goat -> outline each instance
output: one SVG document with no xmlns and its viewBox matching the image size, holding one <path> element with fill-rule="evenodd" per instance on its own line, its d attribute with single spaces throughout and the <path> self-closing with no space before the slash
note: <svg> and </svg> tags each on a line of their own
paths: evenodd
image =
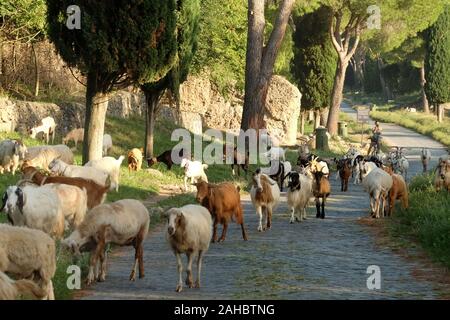
<svg viewBox="0 0 450 320">
<path fill-rule="evenodd" d="M 288 181 L 288 185 L 287 202 L 290 209 L 291 213 L 290 223 L 294 223 L 295 220 L 302 222 L 306 218 L 306 209 L 310 200 L 313 196 L 312 179 L 303 174 L 300 174 L 296 172 L 291 172 L 287 175 Z M 299 216 L 295 215 L 298 211 Z"/>
<path fill-rule="evenodd" d="M 280 197 L 280 190 L 276 182 L 267 175 L 262 173 L 258 168 L 252 177 L 252 186 L 250 192 L 252 202 L 256 209 L 256 213 L 258 214 L 259 218 L 259 222 L 258 231 L 262 231 L 271 228 L 272 215 L 273 211 L 279 203 Z M 262 224 L 263 218 L 263 208 L 265 215 L 264 219 L 265 221 L 265 225 L 264 229 Z"/>
<path fill-rule="evenodd" d="M 46 184 L 57 183 L 75 186 L 81 189 L 85 189 L 87 196 L 87 206 L 89 210 L 96 206 L 101 204 L 105 201 L 107 192 L 110 188 L 109 183 L 105 186 L 100 185 L 89 179 L 77 178 L 64 177 L 56 176 L 48 176 L 44 175 L 35 168 L 33 167 L 23 167 L 22 170 L 22 179 L 30 180 L 34 183 L 38 185 L 42 185 Z"/>
<path fill-rule="evenodd" d="M 38 133 L 43 133 L 44 136 L 47 144 L 49 143 L 49 138 L 51 134 L 52 138 L 52 144 L 54 143 L 55 133 L 56 124 L 54 119 L 51 117 L 47 117 L 42 119 L 40 125 L 36 127 L 34 127 L 29 130 L 29 134 L 31 138 L 35 139 Z"/>
<path fill-rule="evenodd" d="M 55 174 L 67 177 L 75 177 L 87 179 L 91 179 L 100 185 L 106 185 L 109 178 L 109 174 L 95 168 L 94 167 L 84 166 L 69 165 L 58 159 L 54 159 L 49 165 L 50 171 Z"/>
<path fill-rule="evenodd" d="M 124 199 L 112 203 L 104 204 L 97 206 L 90 211 L 80 226 L 68 237 L 60 243 L 70 249 L 73 254 L 77 255 L 86 250 L 91 250 L 89 270 L 87 278 L 87 286 L 96 280 L 101 281 L 105 281 L 106 275 L 106 244 L 111 243 L 123 246 L 127 246 L 132 245 L 135 249 L 135 258 L 132 270 L 130 276 L 130 281 L 135 281 L 136 269 L 139 264 L 139 278 L 144 278 L 143 249 L 143 243 L 148 232 L 150 219 L 148 211 L 142 203 L 136 200 L 130 199 Z M 98 261 L 100 266 L 100 272 L 98 272 Z M 95 269 L 97 274 L 93 274 Z"/>
<path fill-rule="evenodd" d="M 407 178 L 407 174 L 409 167 L 409 163 L 407 159 L 402 155 L 398 158 L 394 158 L 392 162 L 393 167 L 395 172 L 399 173 L 403 175 L 404 175 L 405 181 Z"/>
<path fill-rule="evenodd" d="M 403 209 L 407 209 L 409 205 L 408 204 L 408 188 L 404 178 L 400 175 L 394 173 L 392 167 L 386 167 L 382 169 L 384 169 L 387 173 L 391 175 L 393 182 L 392 186 L 388 194 L 389 204 L 388 212 L 388 216 L 392 215 L 394 210 L 395 200 L 401 199 Z"/>
<path fill-rule="evenodd" d="M 422 147 L 421 154 L 421 160 L 423 168 L 423 171 L 424 173 L 428 171 L 427 170 L 428 166 L 431 161 L 431 152 L 429 149 L 423 148 Z"/>
<path fill-rule="evenodd" d="M 102 142 L 102 156 L 107 156 L 108 151 L 112 148 L 113 145 L 112 138 L 109 134 L 104 134 Z"/>
<path fill-rule="evenodd" d="M 222 234 L 218 242 L 224 241 L 225 239 L 229 221 L 235 218 L 237 223 L 241 225 L 242 235 L 243 239 L 247 241 L 247 237 L 244 225 L 243 212 L 240 200 L 239 187 L 237 189 L 232 183 L 223 183 L 216 185 L 201 181 L 194 184 L 197 188 L 196 201 L 209 210 L 209 211 L 214 218 L 214 225 L 212 242 L 217 242 L 217 226 L 220 222 L 223 226 Z"/>
<path fill-rule="evenodd" d="M 327 197 L 331 194 L 331 187 L 327 176 L 324 171 L 328 168 L 324 166 L 319 169 L 317 165 L 313 167 L 307 167 L 306 171 L 308 176 L 312 178 L 313 180 L 312 188 L 315 199 L 316 209 L 317 213 L 316 214 L 316 218 L 325 219 L 325 206 Z M 320 204 L 320 198 L 322 198 L 322 204 Z"/>
<path fill-rule="evenodd" d="M 9 186 L 6 190 L 3 196 L 3 203 L 2 210 L 5 209 L 8 219 L 13 225 L 20 226 L 26 226 L 30 228 L 42 230 L 48 234 L 58 238 L 62 237 L 64 230 L 64 216 L 62 210 L 62 205 L 60 200 L 54 189 L 50 186 L 46 186 L 38 187 L 33 185 L 23 187 L 13 186 Z"/>
<path fill-rule="evenodd" d="M 163 162 L 167 167 L 168 170 L 171 170 L 171 168 L 174 163 L 172 160 L 172 150 L 167 150 L 163 152 L 163 153 L 156 157 L 148 158 L 147 161 L 148 166 L 150 167 L 154 164 Z"/>
<path fill-rule="evenodd" d="M 350 161 L 352 160 L 348 159 L 345 159 L 342 164 L 343 165 L 339 167 L 339 174 L 341 181 L 341 192 L 344 191 L 348 191 L 348 184 L 350 177 L 352 173 L 351 165 Z"/>
<path fill-rule="evenodd" d="M 191 185 L 193 185 L 200 179 L 205 182 L 208 182 L 208 179 L 204 170 L 208 168 L 208 164 L 203 164 L 199 161 L 192 161 L 186 158 L 183 158 L 180 165 L 183 169 L 184 167 L 184 183 L 185 191 L 188 192 L 187 183 L 188 178 L 190 179 Z"/>
<path fill-rule="evenodd" d="M 41 289 L 44 293 L 44 297 L 54 301 L 54 294 L 52 280 L 55 274 L 56 268 L 56 252 L 54 240 L 42 231 L 38 230 L 21 227 L 17 227 L 4 224 L 0 224 L 0 272 L 8 272 L 22 279 L 32 279 Z"/>
<path fill-rule="evenodd" d="M 384 212 L 386 207 L 386 203 L 388 194 L 393 184 L 393 180 L 391 176 L 386 172 L 382 169 L 375 167 L 371 169 L 365 161 L 359 163 L 360 169 L 360 173 L 363 187 L 365 191 L 369 194 L 370 198 L 371 216 L 376 218 L 380 218 L 380 216 L 384 216 Z"/>
<path fill-rule="evenodd" d="M 190 288 L 194 287 L 192 272 L 192 265 L 194 257 L 197 256 L 197 278 L 195 282 L 195 287 L 200 289 L 201 283 L 201 271 L 203 256 L 208 250 L 211 237 L 211 226 L 212 222 L 211 215 L 206 208 L 198 205 L 187 205 L 180 208 L 171 208 L 165 213 L 168 221 L 166 238 L 176 257 L 179 280 L 176 288 L 176 292 L 181 292 L 183 288 L 182 279 L 183 264 L 182 263 L 181 254 L 185 253 L 188 259 L 186 284 Z"/>
<path fill-rule="evenodd" d="M 16 170 L 19 168 L 20 161 L 24 161 L 27 149 L 21 140 L 5 140 L 0 142 L 0 174 L 3 174 L 3 171 L 10 172 L 14 175 Z"/>
<path fill-rule="evenodd" d="M 84 140 L 84 128 L 78 128 L 70 131 L 62 140 L 63 144 L 67 145 L 69 141 L 73 141 L 76 149 L 77 147 L 77 143 Z"/>
<path fill-rule="evenodd" d="M 111 181 L 111 188 L 118 192 L 119 188 L 120 167 L 125 157 L 121 156 L 117 159 L 110 157 L 104 157 L 101 159 L 96 160 L 92 160 L 88 162 L 83 166 L 87 167 L 91 167 L 103 172 L 110 177 Z"/>
<path fill-rule="evenodd" d="M 128 166 L 129 172 L 132 171 L 140 171 L 142 166 L 143 156 L 143 152 L 144 152 L 143 148 L 137 149 L 139 148 L 133 148 L 133 149 L 129 151 L 127 155 L 128 161 Z"/>
<path fill-rule="evenodd" d="M 248 172 L 249 166 L 249 157 L 248 152 L 244 155 L 238 152 L 237 146 L 231 149 L 227 145 L 223 145 L 223 161 L 227 161 L 228 157 L 230 160 L 232 155 L 232 161 L 233 161 L 231 165 L 232 169 L 232 174 L 234 177 L 235 173 L 235 166 L 237 169 L 238 176 L 240 176 L 240 169 L 244 170 L 245 174 L 246 177 Z"/>
<path fill-rule="evenodd" d="M 74 156 L 71 150 L 65 145 L 57 145 L 53 146 L 43 146 L 29 147 L 25 157 L 26 166 L 38 167 L 43 169 L 49 171 L 48 166 L 53 160 L 57 158 L 65 163 L 70 165 L 74 163 Z"/>
<path fill-rule="evenodd" d="M 285 156 L 285 152 L 283 148 L 279 147 L 272 146 L 270 150 L 265 153 L 265 157 L 266 155 L 270 160 L 281 161 L 286 161 Z"/>
<path fill-rule="evenodd" d="M 0 271 L 0 300 L 15 300 L 20 295 L 25 295 L 30 296 L 30 295 L 40 299 L 46 296 L 46 293 L 33 282 L 32 281 L 23 279 L 15 281 L 10 278 L 4 273 Z"/>
<path fill-rule="evenodd" d="M 446 190 L 450 192 L 450 161 L 448 160 L 440 159 L 440 160 L 437 167 L 435 171 L 435 177 L 434 184 L 437 192 L 438 192 L 442 189 L 448 189 Z"/>
</svg>

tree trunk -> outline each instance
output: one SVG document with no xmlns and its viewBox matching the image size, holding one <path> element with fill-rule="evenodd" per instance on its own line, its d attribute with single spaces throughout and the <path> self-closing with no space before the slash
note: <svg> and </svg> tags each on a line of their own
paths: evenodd
<svg viewBox="0 0 450 320">
<path fill-rule="evenodd" d="M 328 107 L 321 109 L 320 120 L 320 125 L 325 127 L 326 125 L 329 113 L 329 109 Z"/>
<path fill-rule="evenodd" d="M 393 99 L 393 95 L 384 77 L 383 68 L 384 70 L 384 64 L 381 58 L 379 58 L 378 57 L 377 62 L 379 73 L 380 81 L 382 89 L 383 95 L 386 101 L 391 100 Z"/>
<path fill-rule="evenodd" d="M 154 143 L 154 130 L 156 118 L 156 114 L 161 96 L 161 92 L 155 92 L 144 90 L 147 105 L 146 112 L 146 125 L 145 148 L 145 153 L 146 159 L 153 157 L 154 153 L 153 149 Z"/>
<path fill-rule="evenodd" d="M 423 64 L 422 67 L 420 69 L 420 81 L 422 93 L 422 102 L 423 112 L 427 114 L 431 113 L 430 112 L 429 104 L 428 101 L 425 90 L 425 85 L 426 81 L 425 74 L 425 68 Z"/>
<path fill-rule="evenodd" d="M 91 160 L 102 159 L 102 152 L 104 129 L 107 107 L 107 102 L 108 96 L 98 91 L 97 80 L 97 76 L 95 72 L 88 74 L 87 78 L 86 97 L 85 132 L 83 146 L 83 156 L 82 163 L 84 164 Z"/>
<path fill-rule="evenodd" d="M 34 95 L 36 98 L 39 94 L 39 70 L 38 59 L 37 54 L 35 48 L 35 44 L 34 42 L 31 44 L 34 61 L 34 71 L 35 75 L 34 82 Z"/>
<path fill-rule="evenodd" d="M 328 132 L 332 135 L 337 135 L 337 124 L 339 120 L 340 106 L 342 102 L 345 79 L 346 70 L 348 66 L 348 62 L 343 61 L 339 61 L 338 63 L 333 86 L 331 105 L 328 118 L 327 125 Z"/>
<path fill-rule="evenodd" d="M 320 122 L 321 118 L 320 110 L 316 109 L 314 112 L 314 129 L 316 129 L 320 126 Z"/>
<path fill-rule="evenodd" d="M 440 123 L 442 123 L 444 118 L 444 105 L 442 104 L 438 104 L 437 107 L 437 121 Z"/>
<path fill-rule="evenodd" d="M 306 112 L 301 112 L 300 117 L 300 131 L 301 135 L 304 135 L 305 124 L 306 118 Z"/>
<path fill-rule="evenodd" d="M 265 128 L 264 115 L 267 94 L 277 54 L 281 45 L 295 0 L 283 0 L 279 7 L 275 24 L 266 46 L 264 48 L 264 37 L 265 21 L 264 10 L 265 8 L 264 1 L 258 0 L 248 0 L 248 29 L 246 59 L 245 92 L 244 104 L 241 125 L 241 129 L 246 130 L 250 128 L 256 129 Z"/>
</svg>

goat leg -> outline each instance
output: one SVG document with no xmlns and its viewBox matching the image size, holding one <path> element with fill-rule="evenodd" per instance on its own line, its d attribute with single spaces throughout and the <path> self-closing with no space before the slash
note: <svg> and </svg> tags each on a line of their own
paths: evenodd
<svg viewBox="0 0 450 320">
<path fill-rule="evenodd" d="M 181 292 L 183 287 L 182 280 L 182 271 L 183 269 L 181 255 L 178 253 L 176 253 L 177 265 L 177 269 L 179 277 L 179 280 L 176 288 L 176 292 Z"/>
<path fill-rule="evenodd" d="M 213 243 L 217 242 L 217 229 L 218 221 L 216 217 L 214 219 L 213 228 L 213 232 L 212 241 Z"/>
<path fill-rule="evenodd" d="M 195 284 L 195 288 L 200 288 L 201 284 L 201 272 L 203 256 L 203 252 L 201 249 L 198 253 L 197 264 L 197 278 Z"/>
<path fill-rule="evenodd" d="M 315 200 L 317 214 L 316 212 L 316 218 L 320 218 L 320 202 L 319 198 L 316 197 Z"/>
<path fill-rule="evenodd" d="M 222 234 L 219 240 L 219 242 L 221 242 L 225 241 L 227 229 L 228 228 L 228 224 L 226 220 L 223 224 Z"/>
<path fill-rule="evenodd" d="M 322 199 L 322 208 L 321 219 L 324 219 L 325 217 L 325 207 L 326 197 L 325 195 Z"/>
<path fill-rule="evenodd" d="M 192 252 L 188 252 L 190 253 L 187 253 L 188 261 L 186 275 L 187 273 L 186 284 L 189 288 L 193 288 L 194 287 L 192 273 L 192 266 L 194 255 Z"/>
</svg>

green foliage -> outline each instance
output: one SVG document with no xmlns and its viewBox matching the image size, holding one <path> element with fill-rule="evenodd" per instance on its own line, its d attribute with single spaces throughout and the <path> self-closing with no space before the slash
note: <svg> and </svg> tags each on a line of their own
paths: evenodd
<svg viewBox="0 0 450 320">
<path fill-rule="evenodd" d="M 45 0 L 2 0 L 0 3 L 0 20 L 2 21 L 2 25 L 0 29 L 0 40 L 5 39 L 12 40 L 19 39 L 27 41 L 33 39 L 39 34 L 45 34 L 45 21 L 46 9 Z"/>
<path fill-rule="evenodd" d="M 331 42 L 328 31 L 331 12 L 327 7 L 321 7 L 320 9 L 312 13 L 299 17 L 295 19 L 296 31 L 292 36 L 295 42 L 294 57 L 291 63 L 291 71 L 299 88 L 302 93 L 302 108 L 311 109 L 319 109 L 329 106 L 330 102 L 337 60 L 337 54 Z"/>
<path fill-rule="evenodd" d="M 400 62 L 395 64 L 387 65 L 383 70 L 384 77 L 387 84 L 394 94 L 402 94 L 415 91 L 420 90 L 420 83 L 419 81 L 420 77 L 418 69 L 413 67 L 410 62 L 406 61 L 407 62 Z"/>
<path fill-rule="evenodd" d="M 391 228 L 394 235 L 408 236 L 418 241 L 431 256 L 435 260 L 441 263 L 446 267 L 450 267 L 450 252 L 448 249 L 450 245 L 450 198 L 446 191 L 436 192 L 433 186 L 433 175 L 426 175 L 424 176 L 417 176 L 413 178 L 410 184 L 410 199 L 409 209 L 405 210 L 399 210 L 393 217 L 391 223 Z"/>
<path fill-rule="evenodd" d="M 425 90 L 430 103 L 435 104 L 440 104 L 450 101 L 450 32 L 450 5 L 448 5 L 437 21 L 429 30 L 427 37 L 427 52 L 425 60 L 426 79 Z"/>
<path fill-rule="evenodd" d="M 115 84 L 139 83 L 158 80 L 166 75 L 174 61 L 176 50 L 176 0 L 163 0 L 159 1 L 149 0 L 144 1 L 138 0 L 97 1 L 83 0 L 48 0 L 47 20 L 49 27 L 49 37 L 62 57 L 69 66 L 75 66 L 84 74 L 95 71 L 99 90 L 103 92 L 109 92 Z M 78 5 L 81 10 L 81 30 L 71 30 L 66 27 L 66 10 L 69 5 Z"/>
<path fill-rule="evenodd" d="M 377 62 L 376 60 L 367 55 L 365 60 L 364 73 L 364 87 L 365 93 L 377 93 L 382 91 L 380 80 L 378 67 Z"/>
<path fill-rule="evenodd" d="M 206 69 L 210 74 L 211 80 L 217 87 L 222 94 L 228 95 L 233 88 L 244 89 L 244 77 L 246 50 L 247 32 L 247 8 L 246 1 L 240 0 L 201 0 L 200 32 L 198 40 L 198 49 L 193 62 L 193 72 L 200 73 Z"/>
</svg>

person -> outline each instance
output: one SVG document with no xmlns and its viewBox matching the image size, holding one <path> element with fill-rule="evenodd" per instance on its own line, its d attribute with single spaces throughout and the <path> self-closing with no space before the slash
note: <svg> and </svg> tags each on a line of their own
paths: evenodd
<svg viewBox="0 0 450 320">
<path fill-rule="evenodd" d="M 378 121 L 375 121 L 374 127 L 372 128 L 372 132 L 373 134 L 371 138 L 371 143 L 369 148 L 368 155 L 370 155 L 372 147 L 376 147 L 376 152 L 377 154 L 380 149 L 380 144 L 382 129 Z"/>
</svg>

